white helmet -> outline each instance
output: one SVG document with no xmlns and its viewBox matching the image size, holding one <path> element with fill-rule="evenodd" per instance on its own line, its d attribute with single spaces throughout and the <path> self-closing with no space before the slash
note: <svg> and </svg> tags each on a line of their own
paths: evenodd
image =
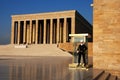
<svg viewBox="0 0 120 80">
<path fill-rule="evenodd" d="M 80 42 L 83 42 L 83 40 L 80 40 Z"/>
</svg>

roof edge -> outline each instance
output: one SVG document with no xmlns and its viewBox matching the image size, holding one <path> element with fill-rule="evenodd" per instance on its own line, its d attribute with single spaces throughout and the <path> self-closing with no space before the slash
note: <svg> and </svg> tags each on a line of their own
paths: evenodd
<svg viewBox="0 0 120 80">
<path fill-rule="evenodd" d="M 51 14 L 56 13 L 63 13 L 72 12 L 76 12 L 78 10 L 66 10 L 64 11 L 59 11 L 47 12 L 36 13 L 26 14 L 21 14 L 11 15 L 11 17 L 18 16 L 22 16 L 25 15 L 23 16 L 28 15 L 34 15 L 45 14 L 49 14 L 53 13 Z"/>
</svg>

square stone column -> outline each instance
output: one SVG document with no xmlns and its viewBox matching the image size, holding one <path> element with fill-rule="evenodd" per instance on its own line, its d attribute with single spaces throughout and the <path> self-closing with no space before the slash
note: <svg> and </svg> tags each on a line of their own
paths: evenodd
<svg viewBox="0 0 120 80">
<path fill-rule="evenodd" d="M 46 44 L 46 19 L 44 19 L 44 36 L 43 43 Z"/>
<path fill-rule="evenodd" d="M 35 43 L 38 44 L 38 20 L 36 20 L 36 36 Z"/>
<path fill-rule="evenodd" d="M 39 41 L 40 45 L 42 43 L 42 39 L 45 37 L 41 35 L 44 35 L 43 30 L 42 32 L 43 28 L 42 30 L 43 27 L 41 23 L 39 27 L 40 27 L 40 32 L 39 36 L 40 34 Z"/>
<path fill-rule="evenodd" d="M 51 19 L 50 24 L 50 44 L 52 44 L 53 40 L 52 42 L 53 36 L 53 19 Z"/>
<path fill-rule="evenodd" d="M 59 28 L 60 22 L 58 21 L 60 21 L 58 17 L 57 22 L 57 43 L 59 43 Z"/>
<path fill-rule="evenodd" d="M 53 21 L 53 37 L 52 35 L 53 39 L 53 43 L 56 43 L 56 25 Z"/>
<path fill-rule="evenodd" d="M 71 20 L 71 34 L 75 34 L 75 17 L 72 17 Z M 74 41 L 73 38 L 73 36 L 70 41 L 73 42 Z"/>
<path fill-rule="evenodd" d="M 14 37 L 15 39 L 14 28 L 15 28 L 14 25 L 14 21 L 12 19 L 11 30 L 11 44 L 14 44 Z"/>
<path fill-rule="evenodd" d="M 66 22 L 66 41 L 69 41 L 69 37 L 68 26 L 68 22 Z"/>
<path fill-rule="evenodd" d="M 23 41 L 25 44 L 26 40 L 26 21 L 24 21 L 24 33 L 23 31 L 24 35 Z"/>
<path fill-rule="evenodd" d="M 18 44 L 20 44 L 20 21 L 18 21 Z"/>
<path fill-rule="evenodd" d="M 75 32 L 75 17 L 70 18 L 72 19 L 71 22 L 71 34 L 74 34 Z"/>
<path fill-rule="evenodd" d="M 62 37 L 61 33 L 62 35 L 61 28 L 62 25 L 60 21 L 59 30 L 59 41 L 61 44 L 62 40 L 61 35 Z"/>
<path fill-rule="evenodd" d="M 29 43 L 30 33 L 30 24 L 27 24 L 27 28 L 26 26 L 27 32 L 27 41 L 26 39 L 27 45 Z"/>
<path fill-rule="evenodd" d="M 32 20 L 30 20 L 30 33 L 29 37 L 30 35 L 29 40 L 30 45 L 31 43 L 32 39 L 31 41 L 32 37 Z"/>
<path fill-rule="evenodd" d="M 35 42 L 36 36 L 36 24 L 32 24 L 32 43 Z"/>
<path fill-rule="evenodd" d="M 63 35 L 63 43 L 66 43 L 66 27 L 67 23 L 66 22 L 66 18 L 64 18 L 64 23 L 63 32 L 64 30 Z"/>
</svg>

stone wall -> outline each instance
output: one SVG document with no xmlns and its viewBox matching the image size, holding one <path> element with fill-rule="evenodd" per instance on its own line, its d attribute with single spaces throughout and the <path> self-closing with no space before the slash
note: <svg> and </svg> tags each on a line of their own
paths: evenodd
<svg viewBox="0 0 120 80">
<path fill-rule="evenodd" d="M 74 46 L 73 43 L 59 43 L 59 48 L 66 51 L 71 52 L 75 51 L 74 50 Z M 88 56 L 93 56 L 93 43 L 92 42 L 88 42 Z"/>
<path fill-rule="evenodd" d="M 94 68 L 97 68 L 106 70 L 116 75 L 120 76 L 120 0 L 94 0 L 94 12 L 93 16 L 94 14 L 93 21 L 93 56 L 94 54 L 93 62 Z"/>
<path fill-rule="evenodd" d="M 60 49 L 67 51 L 72 53 L 74 50 L 74 48 L 73 43 L 59 43 L 58 46 Z"/>
</svg>

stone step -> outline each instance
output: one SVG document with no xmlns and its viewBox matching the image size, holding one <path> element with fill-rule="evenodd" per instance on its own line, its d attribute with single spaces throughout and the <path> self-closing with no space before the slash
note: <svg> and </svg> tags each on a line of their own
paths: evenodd
<svg viewBox="0 0 120 80">
<path fill-rule="evenodd" d="M 112 75 L 110 73 L 106 72 L 103 70 L 97 69 L 93 69 L 93 80 L 120 80 L 120 78 L 116 77 L 118 76 Z"/>
<path fill-rule="evenodd" d="M 98 79 L 99 80 L 108 80 L 110 76 L 110 75 L 111 74 L 106 72 L 102 74 Z"/>
<path fill-rule="evenodd" d="M 99 76 L 100 78 L 101 76 L 105 71 L 97 69 L 93 69 L 93 80 L 98 80 Z"/>
<path fill-rule="evenodd" d="M 117 76 L 111 75 L 109 78 L 109 80 L 117 80 Z"/>
</svg>

